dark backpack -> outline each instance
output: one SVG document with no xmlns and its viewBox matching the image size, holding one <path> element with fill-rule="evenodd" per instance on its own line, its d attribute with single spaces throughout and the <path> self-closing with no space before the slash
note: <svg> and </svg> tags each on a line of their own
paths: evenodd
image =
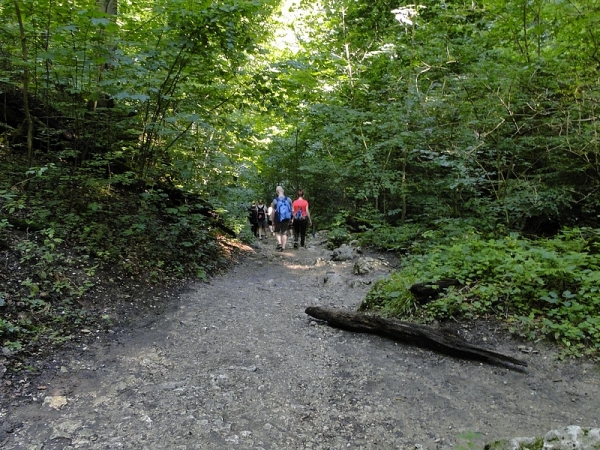
<svg viewBox="0 0 600 450">
<path fill-rule="evenodd" d="M 288 197 L 284 197 L 281 201 L 278 197 L 276 200 L 277 203 L 276 208 L 276 218 L 278 222 L 291 219 L 292 218 L 291 211 L 291 202 Z"/>
<path fill-rule="evenodd" d="M 256 206 L 252 206 L 249 210 L 249 215 L 248 217 L 251 224 L 253 224 L 257 223 L 257 210 Z"/>
<path fill-rule="evenodd" d="M 266 215 L 265 210 L 265 206 L 263 205 L 264 206 L 259 206 L 257 212 L 257 216 L 258 222 L 264 222 L 265 220 Z"/>
</svg>

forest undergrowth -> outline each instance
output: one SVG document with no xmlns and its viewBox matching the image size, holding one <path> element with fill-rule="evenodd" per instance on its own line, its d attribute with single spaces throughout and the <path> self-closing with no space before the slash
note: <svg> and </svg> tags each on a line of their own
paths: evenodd
<svg viewBox="0 0 600 450">
<path fill-rule="evenodd" d="M 394 229 L 388 227 L 384 233 L 364 232 L 361 237 L 363 244 L 380 242 L 379 247 L 405 251 L 402 269 L 374 285 L 361 306 L 361 310 L 399 317 L 409 321 L 424 322 L 452 319 L 467 320 L 494 318 L 506 324 L 507 329 L 531 341 L 543 339 L 555 342 L 561 349 L 561 355 L 600 357 L 600 319 L 597 314 L 600 303 L 598 283 L 600 279 L 600 230 L 586 227 L 565 229 L 553 237 L 527 238 L 518 233 L 484 233 L 465 223 L 445 221 L 424 231 L 414 227 Z M 422 299 L 415 295 L 413 286 L 429 288 L 431 293 Z"/>
<path fill-rule="evenodd" d="M 128 186 L 87 185 L 75 187 L 64 167 L 48 164 L 33 171 L 14 165 L 4 172 L 6 182 L 0 188 L 0 276 L 4 287 L 0 292 L 0 335 L 5 368 L 12 370 L 32 370 L 26 359 L 46 354 L 59 346 L 86 339 L 91 330 L 110 330 L 126 322 L 127 310 L 132 307 L 157 313 L 168 306 L 163 300 L 149 301 L 140 291 L 154 289 L 156 293 L 191 277 L 203 280 L 227 266 L 236 250 L 236 241 L 226 238 L 214 220 L 199 211 L 207 205 L 174 198 L 174 193 L 160 188 L 139 191 Z M 413 321 L 493 319 L 502 321 L 508 330 L 530 340 L 551 340 L 562 349 L 562 356 L 589 356 L 597 359 L 600 349 L 600 321 L 596 313 L 600 303 L 597 282 L 600 278 L 599 231 L 592 228 L 566 229 L 554 237 L 530 239 L 516 233 L 482 232 L 466 221 L 445 220 L 427 224 L 410 223 L 397 227 L 375 223 L 355 234 L 346 227 L 333 228 L 328 234 L 330 249 L 356 239 L 362 246 L 397 253 L 402 261 L 401 269 L 373 286 L 360 307 L 364 311 Z M 440 289 L 426 300 L 417 298 L 410 290 L 414 284 L 425 284 L 435 289 L 439 280 L 454 280 L 449 288 Z M 254 239 L 242 224 L 241 238 L 248 240 Z M 19 183 L 14 174 L 30 174 L 25 183 Z M 144 299 L 134 306 L 133 297 Z"/>
<path fill-rule="evenodd" d="M 90 177 L 89 170 L 50 163 L 31 169 L 14 155 L 1 154 L 2 160 L 11 162 L 0 167 L 0 341 L 4 366 L 14 371 L 29 367 L 27 360 L 53 351 L 56 347 L 84 339 L 94 330 L 110 330 L 126 322 L 123 312 L 129 308 L 150 310 L 156 312 L 166 306 L 162 300 L 146 302 L 146 296 L 139 293 L 150 290 L 161 291 L 190 278 L 205 279 L 227 266 L 238 247 L 223 231 L 229 229 L 212 211 L 208 203 L 174 188 L 168 191 L 159 187 L 138 187 L 121 183 L 112 185 L 100 176 Z M 145 299 L 134 306 L 133 298 Z M 87 182 L 79 177 L 84 172 Z"/>
</svg>

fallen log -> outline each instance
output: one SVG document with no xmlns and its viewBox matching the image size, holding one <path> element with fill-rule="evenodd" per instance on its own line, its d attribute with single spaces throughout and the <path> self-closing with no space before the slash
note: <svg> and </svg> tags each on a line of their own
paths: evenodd
<svg viewBox="0 0 600 450">
<path fill-rule="evenodd" d="M 519 366 L 527 366 L 526 362 L 494 351 L 470 344 L 457 336 L 429 326 L 407 322 L 327 307 L 313 306 L 305 308 L 305 313 L 314 318 L 327 321 L 329 325 L 351 331 L 375 334 L 412 344 L 417 346 L 431 349 L 445 354 L 494 363 L 508 363 Z"/>
</svg>

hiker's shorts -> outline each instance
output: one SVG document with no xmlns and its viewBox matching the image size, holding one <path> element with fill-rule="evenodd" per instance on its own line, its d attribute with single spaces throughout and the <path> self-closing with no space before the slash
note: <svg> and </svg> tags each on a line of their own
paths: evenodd
<svg viewBox="0 0 600 450">
<path fill-rule="evenodd" d="M 287 219 L 280 222 L 276 222 L 275 227 L 275 232 L 280 234 L 284 234 L 288 231 L 289 227 L 289 219 Z"/>
</svg>

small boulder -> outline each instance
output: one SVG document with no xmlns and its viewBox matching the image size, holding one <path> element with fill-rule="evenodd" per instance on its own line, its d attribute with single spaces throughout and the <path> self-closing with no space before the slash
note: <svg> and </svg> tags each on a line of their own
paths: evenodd
<svg viewBox="0 0 600 450">
<path fill-rule="evenodd" d="M 565 428 L 552 430 L 547 433 L 544 437 L 544 449 L 554 449 L 558 450 L 569 449 L 600 449 L 600 428 L 583 428 L 579 426 L 572 425 Z"/>
<path fill-rule="evenodd" d="M 343 280 L 341 276 L 335 272 L 327 272 L 324 278 L 324 284 L 329 285 L 334 285 L 343 284 Z"/>
<path fill-rule="evenodd" d="M 361 257 L 354 263 L 353 270 L 354 275 L 365 275 L 371 272 L 377 268 L 378 261 L 373 258 L 369 257 Z"/>
<path fill-rule="evenodd" d="M 67 397 L 65 396 L 48 396 L 44 398 L 43 405 L 47 405 L 51 408 L 58 410 L 60 410 L 63 406 L 67 405 Z"/>
<path fill-rule="evenodd" d="M 564 428 L 552 430 L 546 433 L 543 438 L 525 437 L 515 438 L 496 441 L 489 443 L 485 445 L 485 450 L 517 450 L 532 449 L 559 450 L 576 449 L 585 450 L 600 449 L 600 428 L 584 428 L 572 425 Z"/>
<path fill-rule="evenodd" d="M 359 255 L 356 249 L 343 243 L 338 249 L 333 250 L 332 259 L 334 261 L 347 261 L 355 259 Z"/>
</svg>

